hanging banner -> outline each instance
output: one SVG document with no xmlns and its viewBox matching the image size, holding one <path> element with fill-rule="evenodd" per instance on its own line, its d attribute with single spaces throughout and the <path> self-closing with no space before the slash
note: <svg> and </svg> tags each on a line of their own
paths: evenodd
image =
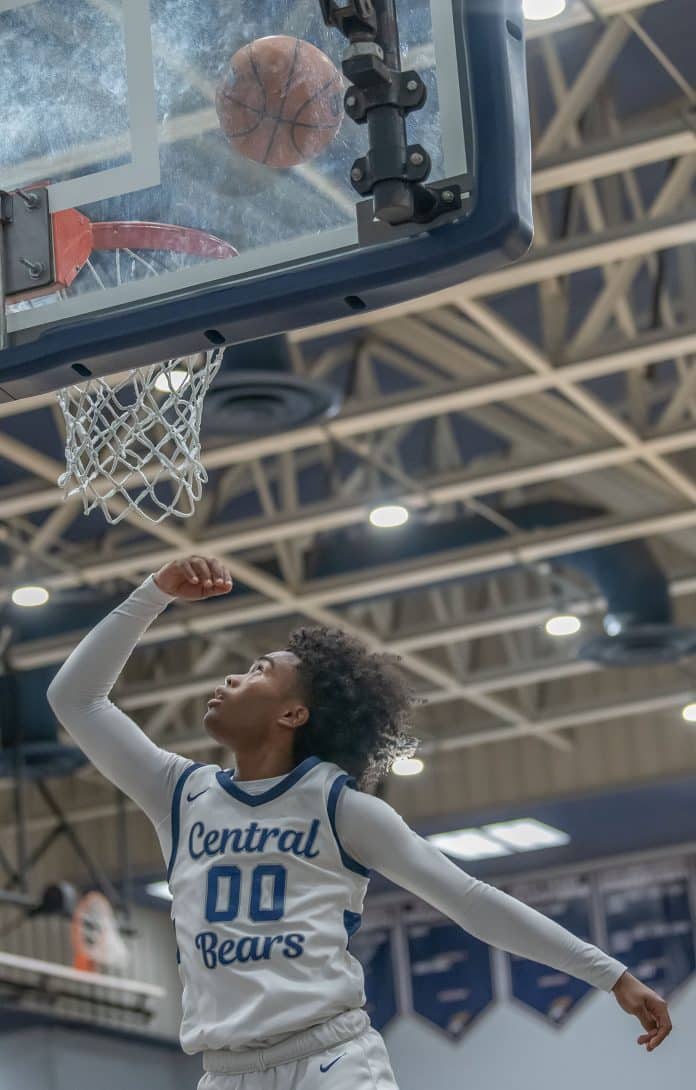
<svg viewBox="0 0 696 1090">
<path fill-rule="evenodd" d="M 578 1008 L 582 1000 L 593 990 L 591 986 L 565 973 L 539 963 L 511 954 L 509 957 L 513 998 L 543 1017 L 550 1023 L 557 1026 L 564 1025 Z M 580 880 L 562 879 L 557 882 L 549 881 L 535 887 L 516 887 L 512 894 L 586 942 L 592 942 L 591 897 L 589 887 Z"/>
<path fill-rule="evenodd" d="M 394 976 L 394 964 L 391 941 L 391 931 L 387 928 L 366 931 L 361 930 L 352 936 L 350 942 L 350 951 L 360 962 L 364 970 L 366 1001 L 365 1007 L 373 1027 L 379 1032 L 397 1015 L 396 990 Z"/>
<path fill-rule="evenodd" d="M 489 947 L 454 924 L 447 922 L 410 923 L 406 928 L 409 953 L 413 1011 L 454 1039 L 459 1039 L 476 1018 L 493 1002 L 493 984 Z"/>
<path fill-rule="evenodd" d="M 602 891 L 603 905 L 609 941 L 609 952 L 627 965 L 633 974 L 667 999 L 694 971 L 696 964 L 688 879 L 686 874 L 656 872 L 654 867 L 642 869 L 634 868 L 605 881 Z"/>
</svg>

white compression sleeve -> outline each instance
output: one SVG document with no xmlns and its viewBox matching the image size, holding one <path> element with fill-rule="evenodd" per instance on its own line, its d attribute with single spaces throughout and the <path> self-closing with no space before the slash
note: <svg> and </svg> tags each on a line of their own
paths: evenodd
<svg viewBox="0 0 696 1090">
<path fill-rule="evenodd" d="M 601 990 L 610 991 L 627 967 L 514 897 L 471 876 L 457 866 L 432 844 L 411 829 L 396 811 L 383 800 L 356 790 L 343 790 L 339 798 L 336 816 L 336 828 L 344 848 L 361 864 L 378 872 L 431 905 L 476 937 L 491 945 L 567 973 Z"/>
<path fill-rule="evenodd" d="M 168 819 L 174 787 L 180 774 L 192 762 L 186 758 L 158 747 L 142 731 L 132 719 L 109 700 L 108 695 L 138 641 L 150 625 L 173 598 L 160 590 L 150 575 L 126 600 L 103 619 L 76 647 L 53 679 L 47 691 L 48 701 L 58 719 L 96 768 L 135 802 L 156 826 Z"/>
</svg>

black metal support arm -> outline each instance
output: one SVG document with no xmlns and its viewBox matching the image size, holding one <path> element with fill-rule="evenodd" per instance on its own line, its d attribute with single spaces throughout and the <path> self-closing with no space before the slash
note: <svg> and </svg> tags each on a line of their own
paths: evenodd
<svg viewBox="0 0 696 1090">
<path fill-rule="evenodd" d="M 399 36 L 395 0 L 319 0 L 325 24 L 339 30 L 350 42 L 343 59 L 343 72 L 351 82 L 345 96 L 346 113 L 355 123 L 368 125 L 369 149 L 366 156 L 355 161 L 351 171 L 351 184 L 360 195 L 374 199 L 373 217 L 383 223 L 395 226 L 411 223 L 431 223 L 441 215 L 461 208 L 461 187 L 447 183 L 443 188 L 425 185 L 432 165 L 428 152 L 419 144 L 408 145 L 405 117 L 423 107 L 427 97 L 427 88 L 417 71 L 401 72 Z"/>
</svg>

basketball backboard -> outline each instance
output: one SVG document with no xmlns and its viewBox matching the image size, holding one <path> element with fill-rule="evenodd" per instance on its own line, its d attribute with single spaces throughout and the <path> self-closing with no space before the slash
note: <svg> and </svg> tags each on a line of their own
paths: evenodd
<svg viewBox="0 0 696 1090">
<path fill-rule="evenodd" d="M 407 116 L 408 145 L 421 144 L 433 161 L 428 183 L 458 181 L 456 207 L 430 224 L 392 226 L 373 220 L 372 202 L 355 191 L 354 163 L 368 152 L 368 128 L 345 115 L 336 135 L 315 158 L 281 170 L 249 159 L 227 140 L 216 111 L 216 96 L 231 56 L 246 45 L 275 34 L 313 43 L 340 70 L 348 43 L 337 28 L 326 26 L 318 0 L 0 0 L 0 30 L 6 63 L 4 121 L 0 134 L 0 184 L 5 192 L 5 282 L 7 329 L 0 355 L 0 401 L 21 397 L 225 343 L 230 344 L 345 316 L 351 308 L 378 307 L 434 291 L 524 253 L 531 239 L 530 160 L 521 0 L 395 0 L 403 71 L 414 70 L 428 89 L 425 105 Z M 42 223 L 51 225 L 49 253 L 23 252 L 28 232 L 41 235 Z M 45 204 L 30 208 L 25 194 L 38 194 Z"/>
</svg>

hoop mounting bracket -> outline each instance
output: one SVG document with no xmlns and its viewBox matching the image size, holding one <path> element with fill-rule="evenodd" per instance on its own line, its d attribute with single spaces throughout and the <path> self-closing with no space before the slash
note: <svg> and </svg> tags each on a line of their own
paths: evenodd
<svg viewBox="0 0 696 1090">
<path fill-rule="evenodd" d="M 4 235 L 4 261 L 5 295 L 10 296 L 46 286 L 53 282 L 54 276 L 50 218 L 47 187 L 39 187 L 12 192 L 0 191 L 0 228 Z"/>
<path fill-rule="evenodd" d="M 342 64 L 343 73 L 351 82 L 345 96 L 345 112 L 355 123 L 367 125 L 369 140 L 367 155 L 354 161 L 350 174 L 351 183 L 360 196 L 372 199 L 372 219 L 397 230 L 406 225 L 436 224 L 440 217 L 462 207 L 458 188 L 444 187 L 447 197 L 442 201 L 443 190 L 425 184 L 432 167 L 430 155 L 419 143 L 408 145 L 405 119 L 408 114 L 423 108 L 427 98 L 427 85 L 416 71 L 401 72 L 398 23 L 395 0 L 319 0 L 326 25 L 337 28 L 349 42 Z"/>
<path fill-rule="evenodd" d="M 373 0 L 319 0 L 324 20 L 328 26 L 334 26 L 345 36 L 353 40 L 355 36 L 361 34 L 373 39 L 377 31 L 377 17 Z"/>
</svg>

